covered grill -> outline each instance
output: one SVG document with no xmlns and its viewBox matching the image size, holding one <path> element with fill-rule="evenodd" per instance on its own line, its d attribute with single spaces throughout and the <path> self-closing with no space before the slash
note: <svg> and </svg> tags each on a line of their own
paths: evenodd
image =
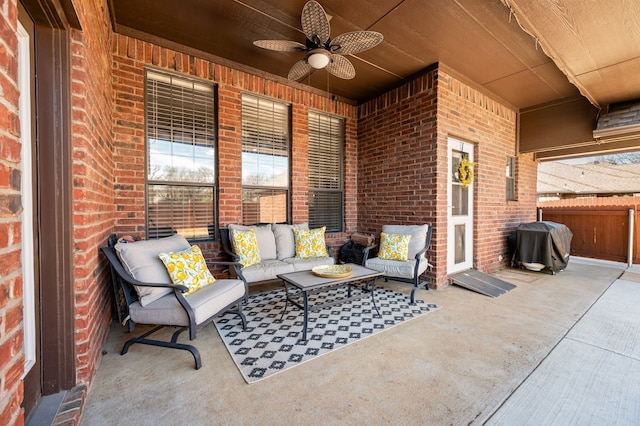
<svg viewBox="0 0 640 426">
<path fill-rule="evenodd" d="M 532 269 L 531 265 L 539 264 L 541 268 L 549 268 L 553 274 L 565 269 L 569 261 L 571 240 L 573 235 L 567 226 L 558 223 L 547 221 L 538 221 L 540 222 L 525 223 L 518 226 L 516 230 L 516 246 L 514 256 L 514 261 L 518 264 L 526 266 Z"/>
</svg>

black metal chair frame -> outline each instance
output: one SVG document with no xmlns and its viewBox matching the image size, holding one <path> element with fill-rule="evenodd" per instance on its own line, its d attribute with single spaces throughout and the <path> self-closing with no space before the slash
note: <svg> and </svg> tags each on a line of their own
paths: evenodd
<svg viewBox="0 0 640 426">
<path fill-rule="evenodd" d="M 221 245 L 224 251 L 232 261 L 233 265 L 233 270 L 236 276 L 241 279 L 246 283 L 248 283 L 242 274 L 242 265 L 239 261 L 239 257 L 234 251 L 232 247 L 231 239 L 230 230 L 229 228 L 219 228 Z"/>
<path fill-rule="evenodd" d="M 415 291 L 421 288 L 429 289 L 428 286 L 430 280 L 427 278 L 421 281 L 419 273 L 418 275 L 420 258 L 426 253 L 430 246 L 432 235 L 432 226 L 429 224 L 425 240 L 425 246 L 415 256 L 416 263 L 414 269 L 413 277 L 409 278 L 383 275 L 386 283 L 390 279 L 396 281 L 412 284 L 413 286 L 410 297 L 410 303 L 415 304 Z M 364 255 L 362 264 L 364 267 L 366 262 L 370 255 L 372 250 L 378 247 L 378 244 L 364 248 Z"/>
<path fill-rule="evenodd" d="M 242 320 L 243 331 L 246 329 L 246 318 L 242 310 L 242 304 L 247 296 L 247 286 L 245 281 L 245 293 L 243 297 L 231 303 L 217 313 L 198 324 L 195 320 L 195 313 L 182 294 L 188 291 L 187 287 L 178 285 L 158 283 L 143 283 L 133 278 L 123 267 L 113 247 L 102 247 L 101 250 L 109 262 L 113 283 L 119 285 L 122 294 L 114 293 L 118 312 L 118 318 L 123 325 L 127 323 L 129 332 L 134 332 L 135 324 L 129 316 L 128 307 L 139 298 L 134 286 L 165 287 L 173 289 L 173 293 L 188 317 L 189 326 L 179 326 L 172 336 L 170 341 L 157 340 L 147 338 L 151 335 L 165 327 L 177 327 L 169 324 L 160 324 L 140 336 L 129 339 L 124 345 L 121 351 L 121 355 L 126 354 L 130 346 L 137 343 L 189 351 L 193 355 L 196 369 L 200 369 L 202 365 L 200 353 L 195 346 L 176 342 L 179 336 L 185 330 L 189 329 L 189 339 L 194 340 L 199 329 L 212 322 L 217 317 L 229 313 L 237 314 Z M 231 265 L 235 262 L 206 262 L 213 265 Z M 118 297 L 124 297 L 124 303 L 118 303 Z"/>
</svg>

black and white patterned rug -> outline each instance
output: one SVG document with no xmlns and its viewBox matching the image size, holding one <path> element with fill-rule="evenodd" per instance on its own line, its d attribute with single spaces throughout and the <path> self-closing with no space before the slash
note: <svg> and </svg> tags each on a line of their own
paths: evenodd
<svg viewBox="0 0 640 426">
<path fill-rule="evenodd" d="M 302 333 L 303 315 L 301 310 L 289 304 L 284 319 L 280 321 L 285 304 L 284 289 L 250 296 L 243 310 L 247 318 L 247 327 L 244 332 L 239 325 L 240 321 L 237 316 L 227 315 L 214 321 L 219 333 L 228 350 L 247 383 L 251 383 L 267 377 L 374 334 L 438 309 L 438 306 L 416 299 L 415 305 L 410 305 L 408 295 L 381 287 L 375 290 L 375 301 L 381 315 L 376 314 L 369 296 L 310 313 L 307 336 L 307 341 L 301 341 Z M 346 287 L 329 289 L 309 296 L 309 305 L 321 303 L 345 296 Z"/>
</svg>

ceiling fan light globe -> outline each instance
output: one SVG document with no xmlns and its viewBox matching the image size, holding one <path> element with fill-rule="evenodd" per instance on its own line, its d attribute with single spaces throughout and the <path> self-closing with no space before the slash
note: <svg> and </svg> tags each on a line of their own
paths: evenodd
<svg viewBox="0 0 640 426">
<path fill-rule="evenodd" d="M 322 69 L 326 67 L 330 62 L 330 57 L 329 53 L 322 49 L 315 49 L 310 52 L 307 58 L 307 61 L 310 66 L 316 69 Z"/>
</svg>

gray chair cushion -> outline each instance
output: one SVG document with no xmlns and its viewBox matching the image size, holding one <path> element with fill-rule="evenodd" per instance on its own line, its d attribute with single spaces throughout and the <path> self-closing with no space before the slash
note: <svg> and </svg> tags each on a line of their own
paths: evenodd
<svg viewBox="0 0 640 426">
<path fill-rule="evenodd" d="M 411 279 L 414 278 L 415 259 L 406 261 L 386 260 L 377 257 L 366 260 L 365 267 L 382 272 L 387 276 L 392 277 L 399 277 Z M 429 264 L 426 259 L 421 259 L 419 265 L 418 276 L 425 272 L 430 265 Z"/>
<path fill-rule="evenodd" d="M 247 226 L 231 224 L 229 225 L 231 242 L 233 242 L 233 231 L 246 231 L 253 228 L 256 237 L 257 245 L 258 243 L 259 254 L 262 261 L 267 260 L 276 259 L 277 255 L 276 250 L 276 240 L 270 224 L 266 225 Z"/>
<path fill-rule="evenodd" d="M 163 262 L 159 259 L 158 254 L 162 252 L 172 252 L 184 250 L 190 247 L 189 243 L 182 235 L 174 235 L 166 238 L 139 241 L 128 243 L 117 243 L 114 248 L 121 262 L 130 275 L 139 281 L 150 283 L 159 283 L 172 284 L 171 279 Z M 144 307 L 167 294 L 174 291 L 170 288 L 158 288 L 135 286 L 140 299 L 140 304 Z"/>
<path fill-rule="evenodd" d="M 396 234 L 411 235 L 408 247 L 408 259 L 415 259 L 416 254 L 425 247 L 426 237 L 428 229 L 428 224 L 422 225 L 383 225 L 382 232 L 389 234 Z"/>
<path fill-rule="evenodd" d="M 277 258 L 278 260 L 282 260 L 292 258 L 295 256 L 295 239 L 293 229 L 300 229 L 309 230 L 307 222 L 300 224 L 295 224 L 291 225 L 287 224 L 272 224 L 272 229 L 276 240 Z"/>
<path fill-rule="evenodd" d="M 245 292 L 245 286 L 243 281 L 234 279 L 217 280 L 214 284 L 202 288 L 184 298 L 194 310 L 196 325 L 200 324 L 230 304 L 244 296 Z M 188 326 L 188 317 L 172 291 L 172 294 L 165 295 L 144 307 L 138 301 L 130 305 L 129 310 L 132 321 L 139 324 L 159 324 L 181 326 Z"/>
</svg>

